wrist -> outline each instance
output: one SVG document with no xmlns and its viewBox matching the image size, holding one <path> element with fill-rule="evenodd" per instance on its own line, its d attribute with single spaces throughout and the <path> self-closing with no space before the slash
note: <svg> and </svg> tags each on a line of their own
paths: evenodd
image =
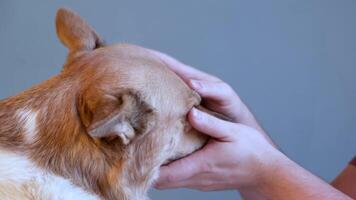
<svg viewBox="0 0 356 200">
<path fill-rule="evenodd" d="M 256 191 L 261 194 L 264 194 L 269 191 L 273 189 L 276 185 L 280 184 L 280 180 L 282 179 L 283 173 L 291 164 L 291 162 L 288 157 L 287 157 L 282 153 L 278 150 L 276 148 L 272 147 L 272 151 L 266 151 L 266 152 L 262 159 L 260 166 L 261 166 L 259 172 L 258 178 L 258 182 L 255 184 L 255 188 L 252 188 Z"/>
</svg>

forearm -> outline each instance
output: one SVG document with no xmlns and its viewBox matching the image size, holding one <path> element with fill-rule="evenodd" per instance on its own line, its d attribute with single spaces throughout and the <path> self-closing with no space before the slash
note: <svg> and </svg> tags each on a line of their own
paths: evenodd
<svg viewBox="0 0 356 200">
<path fill-rule="evenodd" d="M 252 127 L 259 131 L 269 142 L 271 144 L 275 147 L 277 146 L 275 144 L 267 133 L 258 122 L 252 113 L 245 104 L 244 107 L 242 110 L 241 121 L 240 123 L 242 123 Z M 244 188 L 239 190 L 240 194 L 244 200 L 268 200 L 256 191 L 252 189 L 248 189 Z"/>
<path fill-rule="evenodd" d="M 354 159 L 342 172 L 331 184 L 333 186 L 339 190 L 343 192 L 353 198 L 356 199 L 356 156 Z"/>
<path fill-rule="evenodd" d="M 284 199 L 293 200 L 312 200 L 325 199 L 352 200 L 352 199 L 334 188 L 319 178 L 315 176 L 292 161 L 285 156 L 280 153 L 275 160 L 273 166 L 263 173 L 265 174 L 262 182 L 256 189 L 261 195 L 267 199 L 280 200 L 286 200 Z"/>
</svg>

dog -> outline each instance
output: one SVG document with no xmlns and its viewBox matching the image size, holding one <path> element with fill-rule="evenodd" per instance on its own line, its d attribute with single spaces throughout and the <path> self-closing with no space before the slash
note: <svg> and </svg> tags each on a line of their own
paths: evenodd
<svg viewBox="0 0 356 200">
<path fill-rule="evenodd" d="M 70 50 L 62 71 L 57 75 L 27 90 L 7 99 L 0 101 L 0 200 L 64 200 L 68 199 L 85 200 L 103 199 L 112 200 L 148 200 L 147 192 L 159 175 L 159 167 L 165 163 L 188 155 L 202 147 L 208 138 L 191 128 L 186 119 L 186 115 L 192 107 L 199 105 L 201 100 L 198 94 L 192 90 L 156 56 L 145 48 L 127 44 L 106 45 L 93 28 L 71 10 L 61 7 L 56 14 L 56 29 L 59 40 Z"/>
</svg>

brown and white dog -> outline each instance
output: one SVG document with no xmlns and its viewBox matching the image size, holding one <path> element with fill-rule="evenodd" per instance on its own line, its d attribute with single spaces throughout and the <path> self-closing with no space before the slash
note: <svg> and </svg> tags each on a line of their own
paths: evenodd
<svg viewBox="0 0 356 200">
<path fill-rule="evenodd" d="M 188 155 L 202 146 L 208 139 L 194 131 L 186 121 L 186 115 L 189 110 L 200 103 L 200 97 L 172 72 L 166 67 L 165 63 L 144 48 L 125 44 L 105 46 L 95 31 L 77 15 L 68 9 L 59 9 L 56 19 L 57 33 L 61 41 L 70 51 L 62 73 L 13 97 L 0 101 L 0 200 L 64 200 L 68 199 L 83 200 L 99 199 L 132 200 L 141 200 L 148 199 L 146 193 L 158 175 L 160 166 L 169 160 Z"/>
</svg>

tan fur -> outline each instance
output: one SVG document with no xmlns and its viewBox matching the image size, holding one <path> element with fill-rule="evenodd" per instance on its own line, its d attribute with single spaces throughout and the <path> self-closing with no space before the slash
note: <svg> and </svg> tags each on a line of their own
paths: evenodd
<svg viewBox="0 0 356 200">
<path fill-rule="evenodd" d="M 2 200 L 32 200 L 43 199 L 43 197 L 42 196 L 38 196 L 36 197 L 31 194 L 37 194 L 41 195 L 37 192 L 36 193 L 37 187 L 37 185 L 36 184 L 32 184 L 30 183 L 19 186 L 15 183 L 9 181 L 3 184 L 0 184 L 0 197 L 3 197 Z"/>
<path fill-rule="evenodd" d="M 143 48 L 126 44 L 103 46 L 102 40 L 91 27 L 72 11 L 65 9 L 60 9 L 57 14 L 56 25 L 59 38 L 69 49 L 69 55 L 63 71 L 56 76 L 13 97 L 0 101 L 0 149 L 25 155 L 42 170 L 67 179 L 90 193 L 96 194 L 103 199 L 145 199 L 147 191 L 158 174 L 159 166 L 168 160 L 189 154 L 202 146 L 207 139 L 190 129 L 185 117 L 188 111 L 200 102 L 200 98 L 158 59 Z M 43 199 L 42 195 L 28 191 L 36 191 L 37 183 L 27 183 L 23 186 L 11 187 L 17 183 L 0 182 L 0 197 L 34 200 Z M 22 109 L 30 109 L 36 112 L 36 132 L 34 141 L 26 140 L 24 129 L 14 113 Z"/>
</svg>

